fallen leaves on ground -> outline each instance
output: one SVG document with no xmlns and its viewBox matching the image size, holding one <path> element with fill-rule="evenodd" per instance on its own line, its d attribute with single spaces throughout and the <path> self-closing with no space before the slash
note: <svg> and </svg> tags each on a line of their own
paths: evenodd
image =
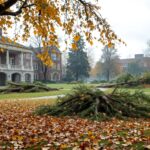
<svg viewBox="0 0 150 150">
<path fill-rule="evenodd" d="M 63 149 L 70 150 L 97 150 L 101 149 L 108 150 L 115 150 L 126 149 L 124 150 L 133 149 L 150 149 L 150 119 L 145 120 L 143 119 L 121 120 L 113 119 L 110 121 L 105 121 L 101 122 L 91 121 L 75 117 L 68 117 L 58 118 L 50 116 L 37 116 L 32 113 L 35 108 L 40 105 L 47 104 L 51 103 L 51 100 L 31 100 L 25 101 L 0 101 L 0 149 L 26 149 L 30 150 L 35 149 L 49 150 L 53 150 L 57 149 L 59 150 Z"/>
</svg>

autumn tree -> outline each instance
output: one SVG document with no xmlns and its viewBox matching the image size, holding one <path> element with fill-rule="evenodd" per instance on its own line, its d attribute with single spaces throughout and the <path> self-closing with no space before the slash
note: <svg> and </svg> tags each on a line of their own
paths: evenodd
<svg viewBox="0 0 150 150">
<path fill-rule="evenodd" d="M 90 65 L 88 61 L 87 53 L 85 51 L 85 43 L 82 37 L 78 35 L 79 40 L 76 40 L 76 42 L 74 38 L 73 44 L 77 43 L 76 44 L 76 49 L 74 49 L 69 52 L 67 66 L 67 76 L 69 76 L 73 78 L 71 79 L 78 81 L 80 79 L 87 77 L 89 77 Z"/>
<path fill-rule="evenodd" d="M 105 46 L 102 50 L 102 54 L 101 58 L 102 64 L 102 71 L 108 82 L 110 79 L 110 78 L 112 75 L 117 73 L 117 70 L 118 66 L 117 64 L 118 60 L 117 62 L 118 58 L 117 51 L 116 49 L 112 47 L 113 48 L 109 48 L 108 46 Z"/>
<path fill-rule="evenodd" d="M 0 0 L 0 26 L 6 33 L 8 28 L 12 28 L 14 24 L 18 23 L 18 28 L 22 28 L 23 32 L 16 33 L 15 40 L 21 37 L 23 40 L 27 40 L 33 34 L 36 36 L 41 36 L 42 42 L 43 47 L 50 45 L 58 46 L 58 36 L 57 32 L 56 32 L 58 28 L 64 30 L 65 34 L 69 36 L 73 36 L 76 32 L 83 34 L 87 41 L 91 44 L 93 44 L 93 39 L 96 39 L 105 45 L 111 46 L 116 40 L 121 41 L 117 36 L 112 30 L 106 20 L 101 16 L 100 11 L 101 7 L 99 5 L 97 0 L 90 2 L 85 1 L 87 0 L 76 0 L 72 1 L 66 0 L 65 1 L 61 0 L 21 0 Z M 50 66 L 52 64 L 47 61 L 51 59 L 48 57 L 46 52 L 38 56 L 42 61 L 46 62 L 45 64 Z M 70 41 L 69 42 L 68 37 L 64 40 L 66 40 L 66 44 L 68 45 Z M 98 34 L 94 35 L 92 31 L 96 31 Z"/>
<path fill-rule="evenodd" d="M 97 61 L 99 62 L 96 62 L 95 66 L 92 68 L 91 72 L 91 76 L 97 78 L 99 78 L 102 74 L 102 65 L 101 61 Z"/>
<path fill-rule="evenodd" d="M 42 62 L 41 59 L 40 60 L 37 56 L 43 52 L 42 41 L 41 37 L 40 36 L 37 36 L 30 38 L 31 46 L 33 47 L 35 48 L 33 48 L 35 53 L 34 57 L 37 57 L 35 59 L 39 60 L 36 62 L 39 67 L 37 68 L 40 68 L 41 73 L 42 71 L 43 76 L 43 80 L 46 81 L 47 79 L 47 75 L 49 66 Z"/>
</svg>

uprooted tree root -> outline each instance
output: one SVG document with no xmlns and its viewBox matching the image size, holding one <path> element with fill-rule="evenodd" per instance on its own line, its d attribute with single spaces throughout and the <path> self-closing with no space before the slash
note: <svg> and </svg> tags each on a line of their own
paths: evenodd
<svg viewBox="0 0 150 150">
<path fill-rule="evenodd" d="M 149 118 L 150 116 L 150 97 L 146 95 L 141 91 L 138 91 L 132 94 L 126 91 L 123 91 L 115 90 L 110 94 L 106 94 L 100 90 L 96 89 L 93 89 L 83 86 L 79 87 L 76 87 L 71 94 L 69 94 L 62 98 L 59 98 L 57 104 L 54 106 L 42 106 L 38 107 L 35 113 L 40 115 L 45 114 L 47 114 L 55 116 L 77 116 L 85 118 L 96 119 L 96 120 L 109 118 L 112 117 L 122 118 L 127 117 L 144 117 Z"/>
</svg>

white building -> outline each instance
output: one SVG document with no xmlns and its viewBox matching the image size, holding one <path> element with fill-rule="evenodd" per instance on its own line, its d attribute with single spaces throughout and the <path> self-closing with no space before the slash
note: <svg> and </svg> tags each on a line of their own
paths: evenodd
<svg viewBox="0 0 150 150">
<path fill-rule="evenodd" d="M 17 43 L 11 42 L 10 41 L 8 38 L 2 37 L 2 30 L 0 30 L 0 50 L 4 50 L 4 52 L 0 52 L 0 85 L 5 85 L 6 83 L 6 81 L 21 82 L 33 82 L 34 78 L 33 61 L 33 51 L 30 49 L 24 46 Z"/>
</svg>

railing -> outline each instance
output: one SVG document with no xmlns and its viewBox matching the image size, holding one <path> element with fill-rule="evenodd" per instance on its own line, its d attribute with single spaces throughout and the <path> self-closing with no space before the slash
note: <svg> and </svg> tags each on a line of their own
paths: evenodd
<svg viewBox="0 0 150 150">
<path fill-rule="evenodd" d="M 0 64 L 0 69 L 4 69 L 13 70 L 32 70 L 32 67 L 31 66 L 27 66 L 15 65 L 10 65 L 12 64 L 8 65 L 4 64 Z"/>
<path fill-rule="evenodd" d="M 10 65 L 10 69 L 21 69 L 22 68 L 21 65 Z"/>
<path fill-rule="evenodd" d="M 0 64 L 0 69 L 5 69 L 9 67 L 5 64 Z"/>
</svg>

